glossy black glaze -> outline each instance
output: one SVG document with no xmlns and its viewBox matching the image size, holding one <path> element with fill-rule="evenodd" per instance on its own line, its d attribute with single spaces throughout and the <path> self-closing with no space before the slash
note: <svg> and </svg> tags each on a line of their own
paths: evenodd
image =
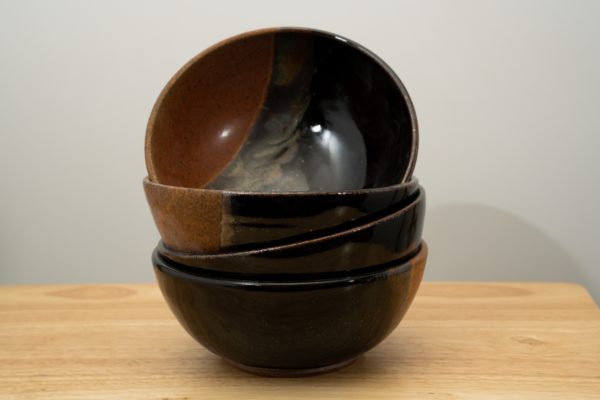
<svg viewBox="0 0 600 400">
<path fill-rule="evenodd" d="M 410 179 L 417 150 L 416 118 L 406 90 L 391 69 L 376 56 L 356 43 L 334 34 L 312 30 L 284 28 L 275 32 L 273 69 L 264 104 L 255 124 L 236 157 L 228 167 L 209 184 L 209 188 L 261 191 L 331 191 L 388 186 Z"/>
<path fill-rule="evenodd" d="M 167 186 L 144 179 L 144 189 L 157 227 L 166 246 L 177 251 L 206 254 L 249 250 L 292 243 L 346 230 L 381 218 L 395 208 L 404 206 L 414 199 L 419 187 L 417 179 L 413 178 L 410 182 L 389 187 L 341 192 L 298 192 L 284 193 L 215 191 Z"/>
<path fill-rule="evenodd" d="M 171 309 L 186 331 L 210 351 L 235 363 L 257 368 L 294 370 L 311 369 L 334 365 L 356 357 L 381 342 L 399 323 L 412 301 L 422 278 L 427 256 L 427 248 L 424 244 L 415 258 L 403 264 L 388 266 L 366 274 L 349 274 L 322 280 L 266 281 L 245 278 L 231 279 L 184 272 L 173 266 L 155 251 L 153 255 L 153 263 L 160 288 Z"/>
<path fill-rule="evenodd" d="M 174 251 L 160 242 L 158 248 L 161 254 L 178 263 L 188 266 L 225 272 L 277 274 L 299 274 L 344 271 L 360 268 L 365 268 L 398 260 L 415 252 L 420 242 L 425 214 L 425 193 L 422 186 L 415 199 L 408 205 L 372 222 L 348 230 L 295 243 L 249 251 L 236 252 L 207 255 L 190 254 Z"/>
</svg>

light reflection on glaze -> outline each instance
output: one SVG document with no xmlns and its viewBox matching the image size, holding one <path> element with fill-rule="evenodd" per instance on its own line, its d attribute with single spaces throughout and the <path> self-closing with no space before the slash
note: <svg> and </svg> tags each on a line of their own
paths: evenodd
<svg viewBox="0 0 600 400">
<path fill-rule="evenodd" d="M 276 34 L 272 77 L 262 109 L 244 144 L 232 162 L 206 187 L 214 189 L 273 192 L 286 191 L 340 191 L 389 185 L 400 182 L 409 167 L 413 141 L 413 128 L 405 99 L 391 73 L 371 56 L 357 49 L 354 44 L 337 36 L 284 30 Z"/>
</svg>

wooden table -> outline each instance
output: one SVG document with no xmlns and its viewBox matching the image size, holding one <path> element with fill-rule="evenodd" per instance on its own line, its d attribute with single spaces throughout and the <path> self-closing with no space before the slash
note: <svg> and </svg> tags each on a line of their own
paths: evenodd
<svg viewBox="0 0 600 400">
<path fill-rule="evenodd" d="M 130 399 L 348 399 L 600 399 L 600 311 L 583 287 L 567 284 L 427 284 L 423 285 L 411 309 L 399 327 L 387 340 L 349 367 L 334 373 L 314 377 L 281 379 L 257 377 L 231 367 L 196 344 L 175 321 L 155 285 L 26 286 L 0 286 L 0 399 L 88 399 L 107 398 Z"/>
</svg>

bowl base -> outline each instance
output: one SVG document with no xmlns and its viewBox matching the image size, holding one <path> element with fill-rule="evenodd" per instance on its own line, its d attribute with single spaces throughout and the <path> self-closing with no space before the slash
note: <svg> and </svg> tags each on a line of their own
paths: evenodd
<svg viewBox="0 0 600 400">
<path fill-rule="evenodd" d="M 300 368 L 296 369 L 292 368 L 267 368 L 251 366 L 224 359 L 230 364 L 240 369 L 260 376 L 281 378 L 304 377 L 322 374 L 334 371 L 345 367 L 353 363 L 358 357 L 355 357 L 338 363 L 312 368 Z"/>
</svg>

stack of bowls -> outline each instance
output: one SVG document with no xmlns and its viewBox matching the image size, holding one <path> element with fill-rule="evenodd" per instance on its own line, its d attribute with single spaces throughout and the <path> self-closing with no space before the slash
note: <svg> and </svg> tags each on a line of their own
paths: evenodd
<svg viewBox="0 0 600 400">
<path fill-rule="evenodd" d="M 412 173 L 416 162 L 418 135 L 415 113 L 405 87 L 386 64 L 362 46 L 337 35 L 308 29 L 282 28 L 250 32 L 219 43 L 193 58 L 170 80 L 156 102 L 146 132 L 145 154 L 149 177 L 143 181 L 146 196 L 161 238 L 152 258 L 159 285 L 171 309 L 186 330 L 206 348 L 239 367 L 260 374 L 283 376 L 314 374 L 342 367 L 383 340 L 399 323 L 415 295 L 423 275 L 428 250 L 421 238 L 425 209 L 425 193 Z"/>
</svg>

